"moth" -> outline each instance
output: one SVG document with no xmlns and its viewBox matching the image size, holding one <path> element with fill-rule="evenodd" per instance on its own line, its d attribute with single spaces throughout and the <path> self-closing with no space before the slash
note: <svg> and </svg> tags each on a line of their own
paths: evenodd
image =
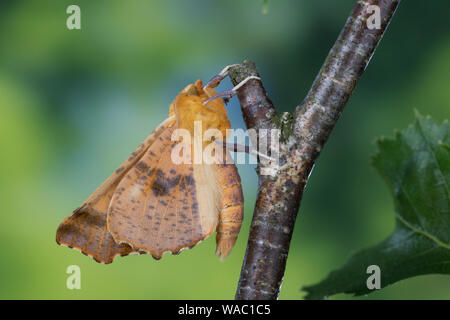
<svg viewBox="0 0 450 320">
<path fill-rule="evenodd" d="M 226 138 L 226 130 L 231 128 L 224 102 L 220 95 L 213 89 L 218 83 L 216 78 L 211 84 L 203 87 L 201 79 L 183 89 L 170 105 L 168 117 L 140 144 L 115 172 L 94 191 L 85 202 L 60 224 L 56 234 L 57 243 L 77 250 L 101 263 L 107 264 L 112 262 L 116 256 L 125 256 L 129 254 L 150 254 L 156 259 L 160 259 L 166 251 L 176 255 L 184 249 L 191 248 L 216 231 L 216 255 L 223 259 L 229 255 L 236 241 L 243 218 L 243 195 L 240 177 L 235 164 L 222 161 L 213 164 L 175 163 L 170 157 L 177 142 L 171 138 L 176 129 L 185 129 L 194 136 L 193 122 L 201 121 L 203 130 L 214 129 L 219 130 Z"/>
</svg>

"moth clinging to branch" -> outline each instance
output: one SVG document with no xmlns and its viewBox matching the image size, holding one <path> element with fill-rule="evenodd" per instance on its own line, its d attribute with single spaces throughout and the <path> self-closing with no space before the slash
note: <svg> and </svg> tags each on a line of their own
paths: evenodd
<svg viewBox="0 0 450 320">
<path fill-rule="evenodd" d="M 216 253 L 222 260 L 229 255 L 236 241 L 243 218 L 243 194 L 239 175 L 236 167 L 224 146 L 230 124 L 222 96 L 226 95 L 231 96 L 230 91 L 218 95 L 214 88 L 226 74 L 225 70 L 203 88 L 201 80 L 184 88 L 170 105 L 168 118 L 161 123 L 111 176 L 78 208 L 60 224 L 56 236 L 57 243 L 77 250 L 101 263 L 111 263 L 116 256 L 124 256 L 130 254 L 150 254 L 156 259 L 160 259 L 166 251 L 177 255 L 182 249 L 191 248 L 216 231 Z M 191 136 L 194 145 L 200 143 L 204 148 L 207 142 L 196 136 L 193 123 L 200 121 L 203 132 L 213 129 L 220 132 L 224 140 L 224 145 L 216 144 L 216 151 L 220 148 L 223 152 L 212 152 L 215 161 L 211 163 L 191 161 L 198 151 L 191 145 L 184 145 L 184 158 L 190 160 L 181 163 L 173 161 L 174 147 L 181 145 L 173 138 L 177 129 L 187 130 Z"/>
</svg>

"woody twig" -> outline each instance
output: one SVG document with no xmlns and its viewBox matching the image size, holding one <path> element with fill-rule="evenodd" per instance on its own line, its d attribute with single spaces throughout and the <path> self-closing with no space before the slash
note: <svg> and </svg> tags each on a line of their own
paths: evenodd
<svg viewBox="0 0 450 320">
<path fill-rule="evenodd" d="M 278 165 L 273 168 L 265 168 L 273 171 L 275 175 L 258 175 L 258 190 L 247 248 L 236 294 L 236 299 L 274 299 L 278 297 L 284 272 L 294 225 L 304 189 L 313 166 L 356 85 L 368 64 L 396 9 L 401 0 L 368 0 L 358 1 L 336 42 L 332 48 L 306 97 L 293 113 L 285 113 L 278 115 L 261 82 L 256 78 L 250 80 L 237 92 L 247 129 L 281 129 L 281 139 Z M 255 64 L 249 61 L 230 67 L 229 75 L 234 85 L 251 76 L 259 77 Z M 374 5 L 379 6 L 381 19 L 379 28 L 370 29 L 366 22 L 372 13 L 369 9 Z M 272 166 L 271 162 L 258 165 L 258 171 L 263 166 Z"/>
</svg>

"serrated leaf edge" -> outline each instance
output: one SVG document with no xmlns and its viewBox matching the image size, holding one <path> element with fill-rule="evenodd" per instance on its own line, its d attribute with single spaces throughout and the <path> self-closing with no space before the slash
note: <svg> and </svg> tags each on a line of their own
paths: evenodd
<svg viewBox="0 0 450 320">
<path fill-rule="evenodd" d="M 446 179 L 443 173 L 439 163 L 437 160 L 435 152 L 432 147 L 430 142 L 428 141 L 423 129 L 422 125 L 420 121 L 420 117 L 415 121 L 418 125 L 419 131 L 429 150 L 430 154 L 434 155 L 433 156 L 434 161 L 436 165 L 444 183 L 447 193 L 448 198 L 450 198 L 450 189 Z M 438 146 L 439 146 L 439 141 L 437 142 Z"/>
</svg>

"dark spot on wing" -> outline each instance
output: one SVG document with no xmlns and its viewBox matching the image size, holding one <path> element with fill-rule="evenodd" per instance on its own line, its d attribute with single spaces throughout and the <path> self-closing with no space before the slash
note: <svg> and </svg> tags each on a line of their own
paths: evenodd
<svg viewBox="0 0 450 320">
<path fill-rule="evenodd" d="M 123 167 L 118 168 L 115 172 L 117 174 L 119 174 L 124 171 L 125 168 Z"/>
<path fill-rule="evenodd" d="M 151 188 L 155 196 L 162 196 L 170 194 L 172 189 L 176 187 L 179 184 L 180 180 L 180 175 L 178 175 L 172 178 L 167 177 L 165 173 L 160 169 L 157 169 L 156 174 L 156 176 L 152 184 Z"/>
<path fill-rule="evenodd" d="M 143 161 L 139 161 L 135 166 L 136 169 L 143 172 L 147 170 L 148 168 L 148 167 Z"/>
<path fill-rule="evenodd" d="M 193 186 L 195 181 L 194 180 L 192 176 L 193 175 L 187 175 L 186 177 L 185 175 L 185 180 L 187 185 L 192 186 Z"/>
</svg>

